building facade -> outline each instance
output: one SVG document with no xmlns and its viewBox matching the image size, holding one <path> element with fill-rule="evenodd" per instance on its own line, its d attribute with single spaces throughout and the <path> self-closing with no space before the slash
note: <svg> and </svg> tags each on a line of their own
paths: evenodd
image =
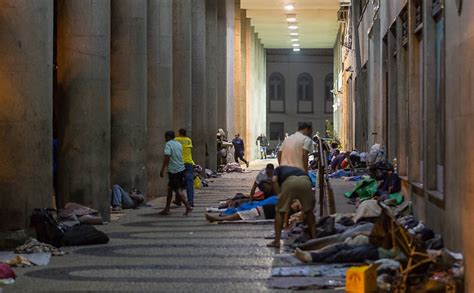
<svg viewBox="0 0 474 293">
<path fill-rule="evenodd" d="M 465 253 L 467 292 L 474 290 L 474 254 L 474 239 L 470 228 L 474 222 L 472 201 L 474 165 L 470 163 L 473 156 L 470 147 L 473 143 L 474 93 L 472 86 L 474 79 L 473 69 L 474 27 L 474 3 L 470 1 L 416 0 L 357 0 L 345 9 L 347 17 L 341 24 L 335 50 L 335 86 L 337 90 L 335 101 L 336 130 L 346 148 L 357 148 L 365 151 L 376 142 L 386 146 L 389 161 L 397 159 L 399 174 L 402 178 L 404 194 L 412 201 L 415 215 L 443 235 L 445 246 L 449 249 Z"/>
<path fill-rule="evenodd" d="M 310 123 L 313 127 L 313 133 L 319 132 L 323 137 L 326 133 L 326 128 L 332 126 L 333 104 L 333 49 L 310 49 L 297 52 L 284 49 L 267 49 L 267 136 L 270 141 L 270 149 L 274 149 L 284 138 L 286 133 L 293 134 L 301 123 Z"/>
</svg>

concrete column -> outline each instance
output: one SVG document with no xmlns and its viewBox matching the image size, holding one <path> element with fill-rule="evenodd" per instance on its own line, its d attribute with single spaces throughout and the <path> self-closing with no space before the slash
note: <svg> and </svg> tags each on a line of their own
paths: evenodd
<svg viewBox="0 0 474 293">
<path fill-rule="evenodd" d="M 227 22 L 227 0 L 225 1 L 217 1 L 217 33 L 216 31 L 217 39 L 217 68 L 218 72 L 217 77 L 217 122 L 218 128 L 226 128 L 227 110 L 227 105 L 226 101 L 227 93 L 227 83 L 228 79 L 227 72 L 227 50 L 228 46 L 227 41 L 227 29 L 228 31 Z M 208 34 L 208 38 L 210 37 Z"/>
<path fill-rule="evenodd" d="M 26 228 L 29 224 L 29 216 L 34 208 L 51 206 L 53 193 L 52 176 L 52 131 L 53 23 L 53 2 L 44 0 L 32 1 L 21 0 L 15 1 L 0 0 L 0 42 L 2 50 L 0 57 L 0 154 L 0 216 L 0 231 L 5 231 Z"/>
<path fill-rule="evenodd" d="M 147 91 L 147 48 L 146 44 L 147 36 L 147 0 L 113 0 L 112 5 L 111 38 L 111 184 L 119 184 L 127 191 L 134 187 L 138 188 L 145 193 L 146 183 L 145 161 L 146 157 Z"/>
<path fill-rule="evenodd" d="M 241 51 L 242 43 L 242 23 L 240 5 L 240 0 L 235 0 L 235 4 L 234 37 L 234 93 L 232 101 L 232 107 L 227 108 L 233 113 L 233 133 L 229 128 L 229 137 L 231 137 L 237 132 L 241 129 L 241 123 L 240 106 L 242 86 L 241 87 L 242 79 L 242 64 L 241 60 L 242 56 L 242 49 Z"/>
<path fill-rule="evenodd" d="M 233 110 L 234 108 L 235 80 L 234 67 L 236 66 L 235 61 L 235 24 L 236 26 L 235 17 L 236 13 L 235 4 L 234 0 L 225 0 L 226 6 L 226 14 L 227 32 L 226 39 L 227 47 L 226 52 L 227 66 L 226 64 L 227 72 L 227 94 L 225 103 L 226 107 L 223 106 L 219 106 L 219 112 L 223 109 L 225 109 L 225 117 L 226 121 L 219 118 L 219 124 L 222 122 L 226 122 L 226 130 L 230 133 L 235 132 L 235 118 Z M 225 1 L 219 1 L 220 3 Z M 218 103 L 220 105 L 223 103 Z"/>
<path fill-rule="evenodd" d="M 191 11 L 193 0 L 181 0 L 179 1 L 172 1 L 173 9 L 173 97 L 173 128 L 177 129 L 181 128 L 192 129 L 191 121 L 192 101 L 191 93 L 192 83 L 192 56 L 191 52 L 192 48 L 191 36 L 192 28 L 192 16 Z"/>
<path fill-rule="evenodd" d="M 193 158 L 196 164 L 204 166 L 206 163 L 206 152 L 205 148 L 206 140 L 206 126 L 208 113 L 206 111 L 206 52 L 206 0 L 192 0 L 192 105 L 192 121 L 191 136 L 193 140 Z"/>
<path fill-rule="evenodd" d="M 147 193 L 148 197 L 153 197 L 166 194 L 166 184 L 165 180 L 160 179 L 159 174 L 163 158 L 163 151 L 165 142 L 164 137 L 164 132 L 173 128 L 173 98 L 172 100 L 173 89 L 173 0 L 148 0 L 147 23 L 147 64 L 148 68 L 147 77 L 147 95 L 148 99 L 147 104 L 147 159 L 146 163 L 147 175 Z"/>
<path fill-rule="evenodd" d="M 206 84 L 207 97 L 206 106 L 206 144 L 207 148 L 206 167 L 216 171 L 217 167 L 216 133 L 218 128 L 217 117 L 217 112 L 219 107 L 218 102 L 218 96 L 220 101 L 225 100 L 226 94 L 226 44 L 225 39 L 227 27 L 225 21 L 222 23 L 222 14 L 220 20 L 218 20 L 218 10 L 224 13 L 224 21 L 225 19 L 225 2 L 215 0 L 206 0 L 206 77 L 207 75 Z M 218 125 L 220 129 L 225 126 Z M 216 52 L 214 55 L 208 52 Z M 226 106 L 223 102 L 219 104 Z M 218 5 L 219 1 L 222 5 Z"/>
<path fill-rule="evenodd" d="M 58 5 L 58 81 L 60 96 L 59 122 L 58 127 L 60 147 L 58 155 L 58 185 L 59 201 L 61 205 L 70 201 L 86 205 L 99 210 L 105 219 L 109 219 L 110 193 L 110 39 L 110 0 L 80 1 L 59 0 Z"/>
</svg>

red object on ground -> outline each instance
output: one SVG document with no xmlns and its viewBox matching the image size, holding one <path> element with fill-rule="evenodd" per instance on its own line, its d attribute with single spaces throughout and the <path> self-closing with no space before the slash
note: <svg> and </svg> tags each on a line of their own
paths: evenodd
<svg viewBox="0 0 474 293">
<path fill-rule="evenodd" d="M 0 279 L 7 279 L 11 278 L 14 279 L 16 278 L 16 274 L 15 273 L 8 265 L 4 264 L 0 264 Z"/>
</svg>

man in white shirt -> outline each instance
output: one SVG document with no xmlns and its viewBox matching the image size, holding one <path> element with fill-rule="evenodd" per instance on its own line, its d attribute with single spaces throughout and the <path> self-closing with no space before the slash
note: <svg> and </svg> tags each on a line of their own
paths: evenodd
<svg viewBox="0 0 474 293">
<path fill-rule="evenodd" d="M 270 163 L 266 165 L 266 168 L 261 170 L 256 177 L 250 193 L 250 200 L 252 200 L 255 194 L 255 192 L 257 188 L 264 193 L 264 197 L 265 199 L 274 195 L 276 194 L 273 190 L 272 177 L 273 177 L 274 165 Z"/>
<path fill-rule="evenodd" d="M 313 152 L 313 143 L 310 137 L 312 133 L 312 126 L 304 122 L 298 129 L 298 131 L 293 134 L 286 139 L 284 141 L 277 155 L 279 166 L 290 166 L 297 167 L 308 172 L 308 160 L 309 154 Z"/>
</svg>

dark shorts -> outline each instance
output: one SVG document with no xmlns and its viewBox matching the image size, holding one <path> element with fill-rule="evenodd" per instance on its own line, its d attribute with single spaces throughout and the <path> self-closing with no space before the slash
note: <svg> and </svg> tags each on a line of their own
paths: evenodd
<svg viewBox="0 0 474 293">
<path fill-rule="evenodd" d="M 168 179 L 169 177 L 168 186 L 174 190 L 179 189 L 183 189 L 186 187 L 185 172 L 186 171 L 181 171 L 183 172 L 173 173 L 168 173 Z"/>
</svg>

